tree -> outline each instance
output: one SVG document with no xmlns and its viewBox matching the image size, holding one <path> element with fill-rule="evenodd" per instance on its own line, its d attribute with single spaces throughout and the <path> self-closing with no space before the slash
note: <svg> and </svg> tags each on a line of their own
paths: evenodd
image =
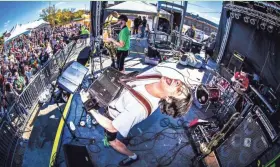
<svg viewBox="0 0 280 167">
<path fill-rule="evenodd" d="M 56 7 L 54 5 L 45 9 L 44 8 L 40 14 L 40 17 L 44 20 L 50 23 L 52 27 L 53 26 L 58 25 L 63 25 L 71 22 L 73 19 L 78 18 L 82 18 L 82 15 L 86 12 L 83 10 L 79 10 L 75 12 L 75 8 L 67 9 L 63 9 L 63 10 L 54 8 Z"/>
<path fill-rule="evenodd" d="M 44 20 L 50 23 L 52 27 L 53 26 L 55 25 L 55 16 L 57 12 L 57 8 L 56 10 L 55 5 L 54 5 L 52 6 L 51 6 L 45 9 L 42 9 L 42 12 L 40 13 L 40 17 Z"/>
</svg>

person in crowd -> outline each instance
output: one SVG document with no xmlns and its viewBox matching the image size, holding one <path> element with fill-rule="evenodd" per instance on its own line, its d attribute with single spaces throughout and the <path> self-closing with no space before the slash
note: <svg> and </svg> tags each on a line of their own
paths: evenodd
<svg viewBox="0 0 280 167">
<path fill-rule="evenodd" d="M 32 76 L 32 68 L 30 66 L 26 65 L 25 64 L 24 70 L 25 68 L 25 76 L 27 80 L 26 84 L 27 82 L 28 84 L 31 80 Z"/>
<path fill-rule="evenodd" d="M 134 34 L 138 34 L 139 24 L 140 20 L 139 17 L 136 17 L 134 20 L 133 34 L 134 36 Z"/>
<path fill-rule="evenodd" d="M 51 57 L 53 52 L 51 45 L 47 40 L 46 45 L 46 49 L 45 50 L 47 54 Z"/>
<path fill-rule="evenodd" d="M 208 38 L 204 40 L 202 40 L 202 42 L 206 42 L 205 49 L 205 53 L 206 63 L 210 57 L 213 57 L 214 49 L 215 49 L 216 39 L 216 35 L 213 31 Z"/>
<path fill-rule="evenodd" d="M 67 27 L 41 28 L 32 30 L 30 34 L 23 34 L 5 43 L 4 47 L 0 46 L 1 50 L 0 59 L 0 74 L 2 78 L 1 83 L 2 87 L 1 92 L 4 93 L 4 87 L 7 82 L 11 83 L 16 90 L 16 85 L 22 85 L 22 78 L 25 78 L 26 83 L 30 82 L 32 75 L 34 75 L 49 58 L 52 54 L 54 50 L 57 51 L 64 47 L 60 47 L 61 43 L 65 48 L 65 41 L 67 38 L 66 34 L 73 33 L 79 30 L 76 25 L 68 28 Z M 63 38 L 64 42 L 60 42 L 60 38 Z M 16 78 L 16 74 L 18 75 L 17 80 Z"/>
<path fill-rule="evenodd" d="M 145 16 L 144 15 L 141 27 L 141 36 L 139 37 L 144 38 L 145 34 L 146 27 L 147 25 L 147 21 Z"/>
<path fill-rule="evenodd" d="M 49 54 L 44 50 L 46 49 L 42 49 L 41 52 L 40 56 L 39 57 L 40 63 L 43 67 L 44 65 L 48 60 L 49 58 Z"/>
<path fill-rule="evenodd" d="M 87 44 L 87 40 L 89 36 L 90 33 L 89 30 L 87 30 L 85 26 L 82 26 L 80 35 L 81 35 L 83 39 L 82 40 L 82 47 L 83 45 L 86 46 Z"/>
<path fill-rule="evenodd" d="M 179 79 L 172 79 L 168 77 L 158 76 L 157 79 L 144 80 L 140 81 L 135 81 L 128 84 L 135 85 L 134 90 L 141 93 L 141 94 L 148 102 L 151 108 L 150 113 L 129 91 L 122 92 L 120 96 L 115 100 L 110 103 L 106 114 L 102 115 L 95 110 L 90 110 L 89 112 L 105 130 L 105 140 L 109 142 L 110 146 L 120 153 L 126 155 L 127 157 L 119 163 L 119 166 L 127 166 L 138 160 L 138 155 L 129 150 L 117 137 L 117 133 L 120 133 L 123 137 L 127 137 L 131 128 L 135 125 L 141 122 L 146 119 L 159 107 L 162 113 L 172 117 L 177 118 L 182 116 L 186 114 L 189 110 L 192 104 L 193 98 L 192 99 L 191 89 Z M 86 101 L 88 96 L 86 93 L 85 95 L 81 95 L 82 101 Z"/>
<path fill-rule="evenodd" d="M 118 19 L 118 23 L 121 27 L 121 30 L 118 36 L 118 41 L 117 41 L 112 38 L 106 38 L 107 42 L 113 42 L 117 47 L 117 55 L 116 53 L 117 59 L 117 63 L 116 61 L 117 67 L 115 67 L 115 63 L 113 58 L 112 66 L 116 68 L 120 71 L 125 72 L 124 63 L 125 59 L 128 55 L 128 51 L 130 47 L 130 32 L 127 26 L 126 25 L 126 21 L 127 23 L 128 19 L 126 15 L 120 15 Z"/>
<path fill-rule="evenodd" d="M 18 93 L 19 94 L 23 91 L 26 83 L 24 77 L 23 76 L 19 76 L 18 72 L 16 72 L 14 76 L 15 80 L 14 81 L 14 85 L 15 89 Z"/>
<path fill-rule="evenodd" d="M 186 35 L 191 38 L 194 38 L 195 36 L 195 29 L 194 25 L 190 25 L 192 26 L 186 31 L 185 35 Z"/>
<path fill-rule="evenodd" d="M 7 107 L 9 108 L 18 100 L 19 96 L 19 95 L 13 88 L 12 84 L 10 83 L 6 83 L 5 88 L 5 99 Z"/>
<path fill-rule="evenodd" d="M 150 29 L 149 24 L 147 24 L 146 29 L 146 37 L 148 37 L 150 32 Z"/>
</svg>

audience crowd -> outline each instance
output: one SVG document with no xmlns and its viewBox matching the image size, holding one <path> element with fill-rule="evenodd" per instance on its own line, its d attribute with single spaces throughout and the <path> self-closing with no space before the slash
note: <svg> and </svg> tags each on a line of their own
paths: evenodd
<svg viewBox="0 0 280 167">
<path fill-rule="evenodd" d="M 53 28 L 49 27 L 38 28 L 33 30 L 28 34 L 24 34 L 17 37 L 7 42 L 0 53 L 0 93 L 1 97 L 0 110 L 0 116 L 7 109 L 15 102 L 16 102 L 19 96 L 23 91 L 27 84 L 31 81 L 33 76 L 45 65 L 49 58 L 50 58 L 60 50 L 66 47 L 70 41 L 70 37 L 74 36 L 79 35 L 81 29 L 81 25 L 72 25 L 68 26 L 62 26 Z"/>
</svg>

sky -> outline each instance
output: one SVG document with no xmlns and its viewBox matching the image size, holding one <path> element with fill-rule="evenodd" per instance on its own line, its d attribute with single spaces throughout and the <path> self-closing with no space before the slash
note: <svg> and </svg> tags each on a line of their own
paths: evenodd
<svg viewBox="0 0 280 167">
<path fill-rule="evenodd" d="M 18 23 L 19 24 L 23 24 L 27 23 L 31 21 L 34 21 L 40 18 L 40 13 L 42 9 L 49 7 L 49 4 L 54 5 L 55 3 L 56 8 L 64 9 L 65 8 L 75 8 L 76 10 L 81 9 L 85 9 L 85 8 L 89 10 L 90 6 L 90 2 L 84 2 L 86 1 L 80 2 L 52 2 L 40 1 L 36 2 L 28 1 L 29 2 L 13 1 L 8 2 L 1 1 L 0 4 L 1 8 L 0 13 L 0 35 L 7 30 L 9 30 Z"/>
<path fill-rule="evenodd" d="M 65 8 L 75 8 L 76 10 L 81 9 L 90 9 L 90 2 L 83 1 L 79 2 L 54 2 L 40 1 L 36 2 L 32 1 L 26 2 L 16 1 L 18 2 L 12 1 L 8 2 L 1 1 L 0 4 L 1 8 L 0 13 L 0 35 L 7 30 L 9 30 L 18 23 L 19 24 L 23 24 L 39 19 L 40 13 L 42 9 L 47 8 L 51 3 L 51 5 L 55 4 L 56 8 L 64 9 Z M 203 17 L 213 22 L 218 24 L 220 17 L 220 13 L 222 9 L 222 2 L 212 1 L 213 2 L 205 1 L 192 1 L 188 3 L 187 12 L 194 13 L 192 14 L 197 14 L 201 17 Z M 175 3 L 180 3 L 179 1 Z"/>
</svg>

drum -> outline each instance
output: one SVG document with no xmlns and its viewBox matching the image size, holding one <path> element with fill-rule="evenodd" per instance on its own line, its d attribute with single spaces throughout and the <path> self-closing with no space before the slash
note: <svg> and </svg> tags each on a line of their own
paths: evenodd
<svg viewBox="0 0 280 167">
<path fill-rule="evenodd" d="M 217 83 L 218 89 L 219 87 L 221 91 L 224 92 L 229 88 L 230 84 L 226 79 L 221 77 L 221 78 L 216 79 L 218 80 Z"/>
<path fill-rule="evenodd" d="M 198 85 L 196 88 L 195 93 L 195 97 L 200 104 L 202 105 L 206 105 L 208 102 L 209 97 L 209 93 L 208 90 L 207 90 L 205 85 Z"/>
<path fill-rule="evenodd" d="M 208 104 L 209 100 L 211 102 L 215 102 L 219 101 L 220 97 L 221 97 L 221 93 L 219 89 L 220 88 L 214 87 L 206 87 L 206 86 L 201 84 L 196 87 L 195 93 L 195 97 L 197 100 L 201 105 L 205 105 Z"/>
<path fill-rule="evenodd" d="M 217 88 L 213 87 L 215 88 L 208 88 L 209 97 L 209 101 L 214 102 L 220 101 L 219 100 L 221 96 L 221 92 L 219 88 Z"/>
</svg>

